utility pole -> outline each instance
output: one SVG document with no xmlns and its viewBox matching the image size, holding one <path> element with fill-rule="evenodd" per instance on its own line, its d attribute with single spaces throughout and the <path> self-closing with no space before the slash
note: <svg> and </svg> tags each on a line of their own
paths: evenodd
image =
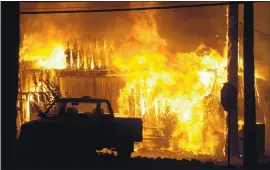
<svg viewBox="0 0 270 170">
<path fill-rule="evenodd" d="M 246 168 L 255 167 L 258 163 L 257 143 L 256 140 L 256 111 L 255 99 L 254 76 L 254 25 L 253 2 L 246 2 L 244 5 L 244 165 Z"/>
<path fill-rule="evenodd" d="M 227 68 L 228 82 L 233 85 L 236 89 L 237 90 L 237 94 L 236 98 L 238 98 L 238 4 L 229 4 L 229 10 L 228 27 L 229 25 L 228 34 L 229 41 L 228 56 L 228 63 Z M 238 113 L 237 104 L 238 106 L 237 99 L 236 101 L 234 109 L 228 112 L 228 162 L 230 162 L 230 156 L 238 156 Z"/>
</svg>

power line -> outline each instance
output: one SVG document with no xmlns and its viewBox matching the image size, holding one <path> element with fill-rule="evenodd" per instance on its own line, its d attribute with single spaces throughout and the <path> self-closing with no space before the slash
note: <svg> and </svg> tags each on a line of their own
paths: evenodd
<svg viewBox="0 0 270 170">
<path fill-rule="evenodd" d="M 169 6 L 151 7 L 146 7 L 132 8 L 106 9 L 102 9 L 86 10 L 79 10 L 55 11 L 30 11 L 20 12 L 20 14 L 43 14 L 70 13 L 80 13 L 103 12 L 112 12 L 127 11 L 146 10 L 150 10 L 167 9 L 186 8 L 198 7 L 215 6 L 219 6 L 228 5 L 234 3 L 241 4 L 245 2 L 226 2 L 224 3 L 220 3 L 202 4 L 185 5 L 177 6 Z M 265 33 L 261 31 L 254 29 L 254 31 L 266 36 L 270 36 L 270 34 Z M 68 8 L 84 8 L 91 9 L 91 7 L 65 7 Z M 111 8 L 116 7 L 125 7 L 123 6 L 107 6 Z M 169 4 L 174 3 L 174 2 L 164 2 L 163 4 Z M 156 5 L 156 3 L 154 4 L 140 4 L 143 5 Z M 48 8 L 34 8 L 37 9 L 50 9 Z M 60 8 L 49 8 L 52 9 L 62 9 Z M 239 24 L 242 26 L 244 25 L 240 22 Z M 32 9 L 30 8 L 23 8 L 26 9 Z M 138 6 L 136 5 L 131 5 L 131 6 Z M 179 2 L 175 2 L 176 3 L 178 3 Z M 129 6 L 127 7 L 130 7 L 130 4 Z"/>
<path fill-rule="evenodd" d="M 266 36 L 270 36 L 270 34 L 266 33 L 263 32 L 256 29 L 254 29 L 254 31 Z M 240 22 L 239 24 L 244 28 L 243 25 L 244 24 Z"/>
<path fill-rule="evenodd" d="M 265 33 L 258 30 L 254 29 L 254 31 L 264 35 L 266 36 L 270 36 L 270 34 Z"/>
<path fill-rule="evenodd" d="M 181 2 L 158 2 L 160 3 L 149 4 L 151 3 L 145 4 L 138 4 L 134 5 L 136 4 L 131 5 L 113 6 L 105 6 L 103 7 L 112 8 L 121 8 L 136 7 L 140 7 L 144 6 L 143 7 L 147 6 L 147 7 L 151 6 L 162 5 L 166 4 L 170 4 L 183 3 Z M 21 8 L 21 10 L 45 10 L 43 9 L 48 10 L 55 10 L 70 9 L 96 9 L 92 7 L 87 6 L 89 7 L 82 6 L 84 7 L 77 6 L 79 7 L 72 6 L 74 7 L 55 8 Z"/>
<path fill-rule="evenodd" d="M 202 7 L 219 6 L 224 5 L 235 4 L 241 4 L 245 2 L 223 2 L 225 3 L 220 3 L 202 4 L 184 5 L 165 6 L 153 7 L 149 7 L 131 8 L 111 9 L 104 9 L 86 10 L 72 10 L 54 11 L 30 11 L 20 12 L 20 14 L 30 14 L 28 15 L 35 14 L 47 14 L 72 13 L 81 13 L 106 12 L 114 12 L 129 11 L 133 11 L 148 10 L 152 10 L 171 9 L 176 9 L 185 8 Z"/>
</svg>

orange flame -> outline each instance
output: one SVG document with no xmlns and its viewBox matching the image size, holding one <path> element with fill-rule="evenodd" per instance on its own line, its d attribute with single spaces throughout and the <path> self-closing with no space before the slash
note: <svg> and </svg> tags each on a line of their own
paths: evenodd
<svg viewBox="0 0 270 170">
<path fill-rule="evenodd" d="M 134 15 L 134 24 L 132 28 L 132 34 L 133 38 L 118 46 L 114 47 L 112 62 L 113 66 L 120 70 L 119 75 L 123 76 L 125 80 L 125 87 L 120 90 L 120 95 L 118 99 L 119 111 L 119 115 L 142 117 L 146 127 L 164 128 L 165 124 L 162 116 L 166 115 L 166 118 L 175 116 L 176 121 L 170 135 L 173 143 L 168 150 L 172 150 L 176 151 L 181 150 L 195 154 L 204 154 L 212 156 L 221 153 L 218 145 L 225 145 L 226 127 L 225 123 L 226 113 L 219 110 L 219 100 L 220 90 L 222 86 L 227 80 L 226 72 L 227 62 L 227 41 L 223 56 L 213 49 L 207 50 L 205 46 L 201 45 L 195 52 L 185 53 L 178 53 L 174 56 L 169 56 L 166 50 L 167 42 L 159 36 L 155 19 L 155 14 L 152 10 L 145 13 L 141 13 Z M 65 50 L 61 43 L 55 43 L 46 49 L 33 50 L 28 53 L 21 53 L 24 60 L 33 60 L 40 59 L 37 62 L 39 67 L 47 69 L 65 69 L 66 65 Z M 87 59 L 86 56 L 79 56 L 75 62 L 71 52 L 71 65 L 75 65 L 78 69 L 82 67 L 80 57 L 84 60 L 83 69 L 90 68 L 92 71 L 96 67 L 100 68 L 104 65 L 112 64 L 108 60 L 108 46 L 105 41 L 101 47 L 96 43 L 93 49 L 95 51 Z M 105 64 L 101 60 L 101 50 L 105 58 Z"/>
<path fill-rule="evenodd" d="M 38 65 L 41 67 L 49 69 L 55 68 L 53 69 L 65 69 L 66 67 L 66 63 L 65 56 L 64 52 L 65 50 L 63 46 L 57 45 L 59 46 L 56 46 L 49 57 L 44 60 L 42 59 L 39 60 Z"/>
</svg>

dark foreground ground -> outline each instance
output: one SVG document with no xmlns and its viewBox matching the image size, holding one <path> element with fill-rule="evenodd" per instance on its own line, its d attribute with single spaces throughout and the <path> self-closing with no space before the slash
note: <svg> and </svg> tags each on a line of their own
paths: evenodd
<svg viewBox="0 0 270 170">
<path fill-rule="evenodd" d="M 157 158 L 135 157 L 125 161 L 121 160 L 115 156 L 107 154 L 100 153 L 94 158 L 89 159 L 85 158 L 81 158 L 77 155 L 73 155 L 73 159 L 66 160 L 58 159 L 52 159 L 51 160 L 49 156 L 46 160 L 35 161 L 31 162 L 33 161 L 27 160 L 32 163 L 25 165 L 21 165 L 16 168 L 19 169 L 58 169 L 56 170 L 63 169 L 122 169 L 139 169 L 137 170 L 144 169 L 155 169 L 178 170 L 208 170 L 235 169 L 240 170 L 245 168 L 241 167 L 236 167 L 230 166 L 232 167 L 216 165 L 212 162 L 207 162 L 203 163 L 195 159 L 191 160 L 186 160 L 184 159 L 180 160 L 165 158 Z M 251 169 L 258 170 L 270 170 L 270 162 L 261 164 L 257 167 Z"/>
</svg>

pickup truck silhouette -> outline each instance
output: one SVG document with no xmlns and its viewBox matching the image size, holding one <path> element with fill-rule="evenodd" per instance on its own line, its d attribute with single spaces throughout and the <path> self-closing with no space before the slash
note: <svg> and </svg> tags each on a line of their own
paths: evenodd
<svg viewBox="0 0 270 170">
<path fill-rule="evenodd" d="M 143 123 L 141 118 L 125 118 L 115 117 L 109 100 L 105 99 L 97 99 L 89 97 L 84 97 L 80 98 L 61 98 L 53 102 L 44 113 L 39 113 L 39 119 L 28 122 L 22 125 L 18 141 L 20 154 L 19 159 L 26 161 L 37 162 L 38 160 L 42 160 L 50 158 L 54 160 L 60 159 L 64 159 L 71 162 L 73 158 L 81 156 L 81 158 L 88 159 L 95 156 L 97 150 L 101 150 L 105 148 L 109 149 L 116 150 L 119 158 L 129 159 L 134 149 L 134 142 L 142 142 L 143 138 L 142 132 L 143 128 Z"/>
</svg>

